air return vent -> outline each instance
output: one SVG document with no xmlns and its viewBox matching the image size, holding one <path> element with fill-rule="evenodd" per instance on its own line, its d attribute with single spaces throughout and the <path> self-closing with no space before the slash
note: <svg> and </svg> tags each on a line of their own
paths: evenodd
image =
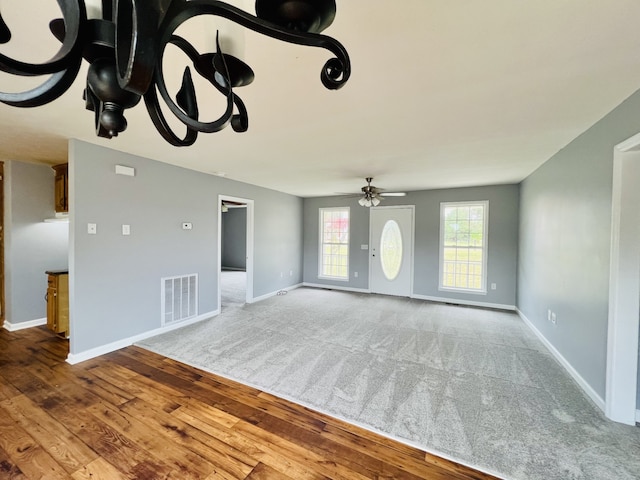
<svg viewBox="0 0 640 480">
<path fill-rule="evenodd" d="M 197 316 L 197 306 L 198 274 L 191 274 L 186 276 L 166 277 L 161 279 L 161 299 L 162 321 L 163 325 L 167 325 L 178 322 Z"/>
</svg>

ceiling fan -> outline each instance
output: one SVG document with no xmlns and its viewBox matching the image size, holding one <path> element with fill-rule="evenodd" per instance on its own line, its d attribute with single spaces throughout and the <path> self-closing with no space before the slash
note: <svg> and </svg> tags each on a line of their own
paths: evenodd
<svg viewBox="0 0 640 480">
<path fill-rule="evenodd" d="M 365 178 L 367 185 L 361 188 L 363 195 L 358 202 L 360 205 L 365 207 L 378 206 L 384 196 L 393 197 L 402 197 L 407 194 L 404 192 L 386 192 L 370 184 L 374 178 L 370 177 Z"/>
</svg>

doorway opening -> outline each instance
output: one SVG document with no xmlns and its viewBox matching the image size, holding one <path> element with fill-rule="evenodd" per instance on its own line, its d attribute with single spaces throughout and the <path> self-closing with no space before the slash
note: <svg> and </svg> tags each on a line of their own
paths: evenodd
<svg viewBox="0 0 640 480">
<path fill-rule="evenodd" d="M 640 133 L 615 147 L 614 152 L 613 186 L 612 193 L 612 231 L 607 356 L 606 393 L 605 414 L 612 420 L 631 425 L 640 420 L 638 413 L 638 376 L 640 317 L 640 220 L 637 207 L 640 203 Z"/>
<path fill-rule="evenodd" d="M 240 307 L 253 300 L 253 201 L 249 199 L 219 195 L 218 202 L 219 207 L 218 224 L 218 305 L 220 310 Z"/>
</svg>

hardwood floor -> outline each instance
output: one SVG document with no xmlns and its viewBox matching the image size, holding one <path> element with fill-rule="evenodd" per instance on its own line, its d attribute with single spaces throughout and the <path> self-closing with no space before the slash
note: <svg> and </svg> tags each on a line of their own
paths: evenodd
<svg viewBox="0 0 640 480">
<path fill-rule="evenodd" d="M 31 479 L 232 479 L 457 479 L 462 480 L 495 478 L 393 441 L 281 399 L 135 347 L 131 347 L 73 366 L 66 363 L 67 343 L 42 327 L 15 332 L 0 329 L 0 478 Z"/>
</svg>

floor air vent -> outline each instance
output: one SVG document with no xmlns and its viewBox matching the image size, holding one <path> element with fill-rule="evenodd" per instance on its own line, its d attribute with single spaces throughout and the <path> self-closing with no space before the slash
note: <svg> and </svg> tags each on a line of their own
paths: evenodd
<svg viewBox="0 0 640 480">
<path fill-rule="evenodd" d="M 161 291 L 162 319 L 163 325 L 166 325 L 178 322 L 197 316 L 197 304 L 198 274 L 191 274 L 186 276 L 166 277 L 161 279 Z"/>
</svg>

